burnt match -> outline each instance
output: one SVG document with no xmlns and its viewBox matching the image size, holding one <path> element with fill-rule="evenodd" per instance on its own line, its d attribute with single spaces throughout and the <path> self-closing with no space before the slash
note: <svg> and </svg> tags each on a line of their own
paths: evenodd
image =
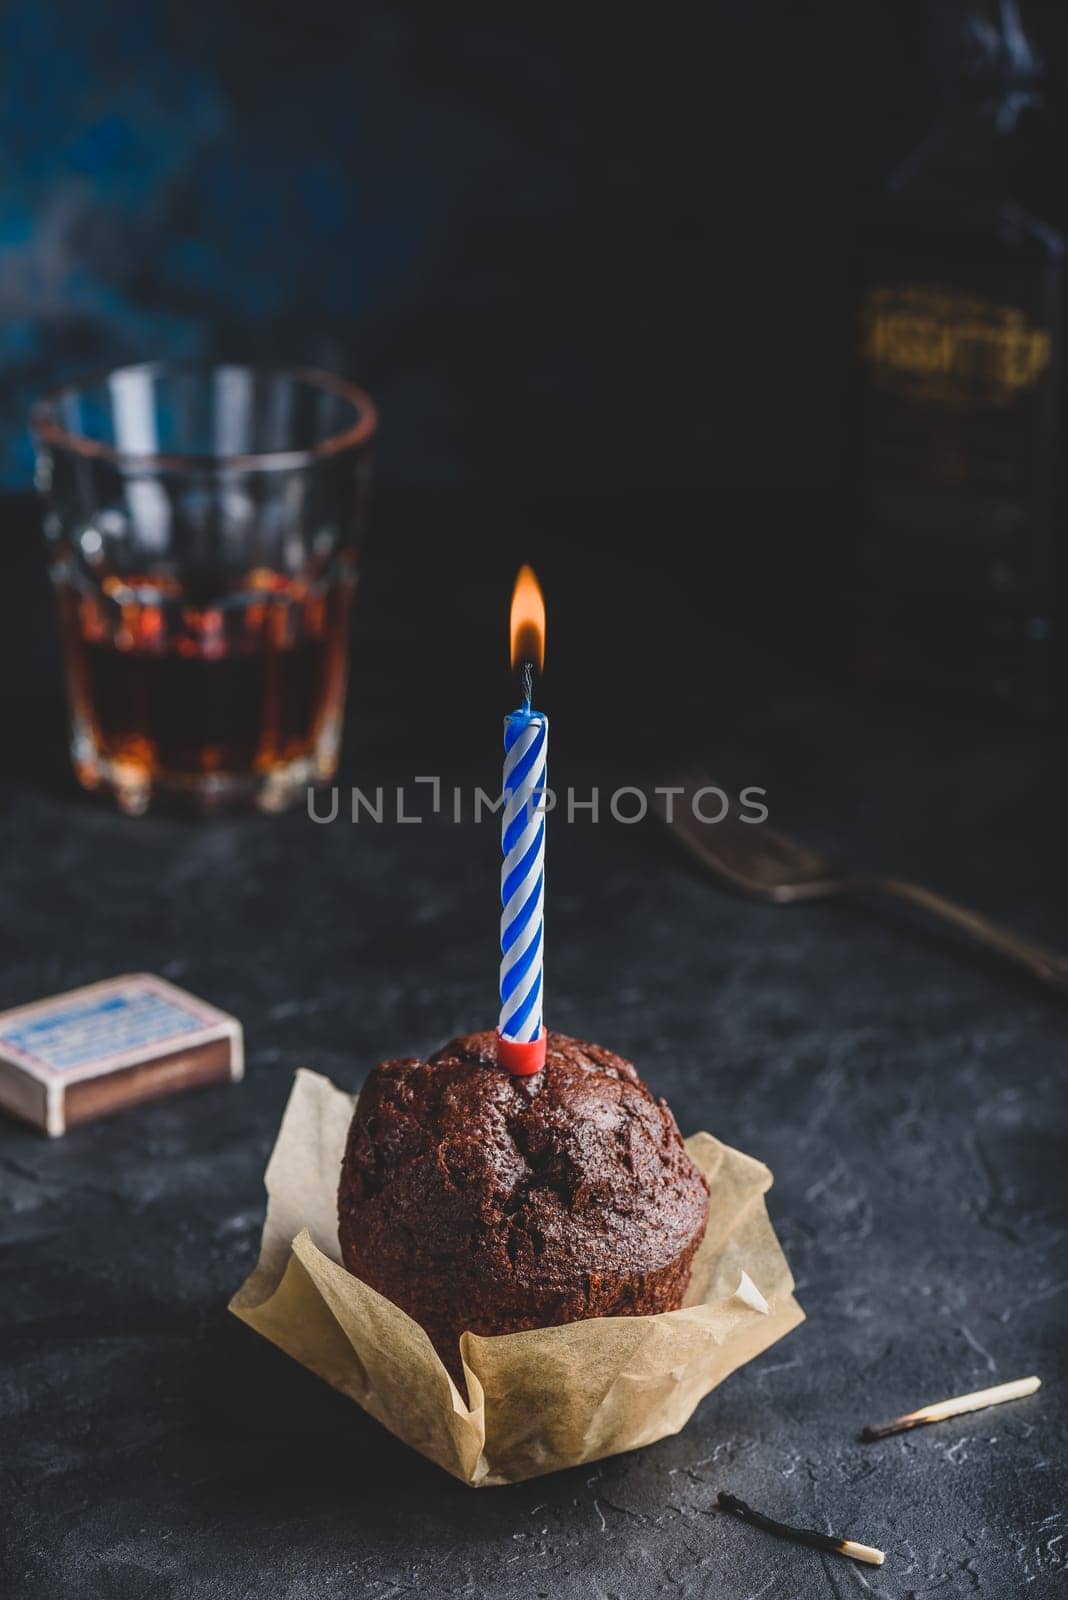
<svg viewBox="0 0 1068 1600">
<path fill-rule="evenodd" d="M 862 1431 L 860 1439 L 869 1442 L 918 1427 L 1028 1396 L 1040 1387 L 1041 1380 L 1035 1375 L 922 1407 L 915 1411 L 898 1417 L 883 1425 L 868 1425 Z"/>
<path fill-rule="evenodd" d="M 798 1528 L 780 1522 L 752 1509 L 748 1504 L 732 1494 L 721 1491 L 718 1495 L 718 1502 L 721 1509 L 752 1525 L 795 1542 L 824 1551 L 845 1556 L 864 1563 L 881 1566 L 886 1558 L 883 1551 L 851 1540 L 821 1533 L 817 1531 Z"/>
</svg>

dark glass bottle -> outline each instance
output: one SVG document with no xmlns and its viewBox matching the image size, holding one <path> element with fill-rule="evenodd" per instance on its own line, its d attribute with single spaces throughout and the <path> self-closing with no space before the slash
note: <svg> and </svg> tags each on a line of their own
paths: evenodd
<svg viewBox="0 0 1068 1600">
<path fill-rule="evenodd" d="M 1037 102 L 1038 68 L 1013 0 L 961 5 L 931 0 L 933 57 L 944 84 L 935 128 L 919 149 L 891 176 L 867 236 L 859 344 L 861 380 L 861 562 L 857 617 L 860 666 L 870 677 L 960 699 L 997 701 L 1041 715 L 1050 694 L 1060 392 L 1063 355 L 1061 318 L 1064 242 L 1059 233 L 1026 211 L 1014 198 L 1013 159 L 1018 118 Z"/>
</svg>

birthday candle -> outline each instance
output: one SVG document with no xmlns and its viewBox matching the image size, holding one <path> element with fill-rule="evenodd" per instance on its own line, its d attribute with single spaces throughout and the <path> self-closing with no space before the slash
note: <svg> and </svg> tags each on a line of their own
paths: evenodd
<svg viewBox="0 0 1068 1600">
<path fill-rule="evenodd" d="M 526 1043 L 538 1039 L 542 1028 L 543 933 L 545 832 L 544 797 L 547 768 L 547 717 L 527 706 L 508 715 L 504 724 L 504 807 L 502 819 L 501 927 L 500 1010 L 499 1032 L 503 1038 Z"/>
<path fill-rule="evenodd" d="M 531 568 L 522 568 L 517 579 L 512 605 L 512 665 L 523 672 L 524 706 L 505 717 L 502 827 L 500 1013 L 498 1028 L 498 1057 L 515 1074 L 529 1074 L 540 1070 L 545 1060 L 543 1001 L 545 814 L 548 719 L 531 705 L 534 671 L 543 664 L 545 627 L 542 594 Z"/>
</svg>

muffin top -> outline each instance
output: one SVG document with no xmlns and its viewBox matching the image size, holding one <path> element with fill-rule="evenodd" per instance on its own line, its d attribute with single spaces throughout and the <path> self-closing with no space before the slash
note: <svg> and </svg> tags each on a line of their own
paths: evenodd
<svg viewBox="0 0 1068 1600">
<path fill-rule="evenodd" d="M 363 1088 L 349 1134 L 339 1201 L 343 1233 L 353 1226 L 369 1252 L 387 1228 L 394 1246 L 405 1240 L 412 1264 L 430 1264 L 468 1276 L 473 1268 L 486 1287 L 518 1281 L 551 1293 L 592 1274 L 645 1274 L 667 1267 L 703 1233 L 708 1207 L 707 1183 L 687 1153 L 667 1103 L 654 1098 L 630 1063 L 602 1047 L 550 1032 L 544 1070 L 529 1078 L 514 1077 L 497 1064 L 493 1032 L 457 1038 L 428 1060 L 386 1061 L 372 1072 Z"/>
</svg>

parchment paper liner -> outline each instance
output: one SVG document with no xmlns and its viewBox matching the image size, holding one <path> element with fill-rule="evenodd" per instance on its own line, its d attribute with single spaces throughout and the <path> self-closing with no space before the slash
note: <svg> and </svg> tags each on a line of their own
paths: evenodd
<svg viewBox="0 0 1068 1600">
<path fill-rule="evenodd" d="M 336 1195 L 343 1150 L 355 1100 L 318 1074 L 300 1070 L 265 1174 L 268 1202 L 259 1263 L 229 1305 L 236 1316 L 364 1408 L 395 1435 L 466 1483 L 477 1486 L 506 1484 L 649 1444 L 682 1428 L 704 1395 L 803 1320 L 787 1264 L 762 1201 L 773 1177 L 764 1165 L 700 1132 L 686 1141 L 689 1152 L 709 1180 L 712 1198 L 708 1231 L 698 1254 L 687 1304 L 679 1311 L 644 1317 L 603 1318 L 497 1337 L 461 1336 L 461 1353 L 470 1400 L 467 1405 L 420 1326 L 339 1264 Z"/>
</svg>

